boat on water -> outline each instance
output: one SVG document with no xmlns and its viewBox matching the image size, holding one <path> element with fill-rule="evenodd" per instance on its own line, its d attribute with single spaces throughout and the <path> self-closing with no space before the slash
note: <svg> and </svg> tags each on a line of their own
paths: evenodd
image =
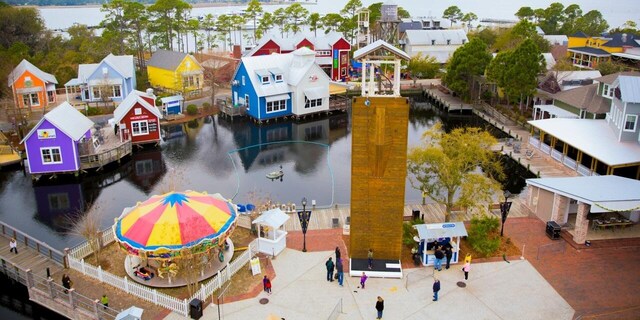
<svg viewBox="0 0 640 320">
<path fill-rule="evenodd" d="M 281 178 L 284 174 L 283 169 L 282 171 L 282 166 L 280 166 L 280 170 L 271 172 L 266 174 L 266 177 L 273 180 L 276 179 Z"/>
</svg>

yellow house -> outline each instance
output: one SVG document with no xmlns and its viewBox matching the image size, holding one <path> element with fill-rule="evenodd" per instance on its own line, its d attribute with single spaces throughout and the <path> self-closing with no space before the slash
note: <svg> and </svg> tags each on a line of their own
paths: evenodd
<svg viewBox="0 0 640 320">
<path fill-rule="evenodd" d="M 163 50 L 157 50 L 152 56 L 147 65 L 148 76 L 150 84 L 154 87 L 182 93 L 185 95 L 196 95 L 202 92 L 204 82 L 203 69 L 197 60 L 190 54 L 179 52 Z"/>
<path fill-rule="evenodd" d="M 624 53 L 626 49 L 640 47 L 633 35 L 624 33 L 618 33 L 601 36 L 588 36 L 581 31 L 568 37 L 569 40 L 567 53 L 574 65 L 582 68 L 595 69 L 599 63 L 610 60 L 612 55 Z"/>
</svg>

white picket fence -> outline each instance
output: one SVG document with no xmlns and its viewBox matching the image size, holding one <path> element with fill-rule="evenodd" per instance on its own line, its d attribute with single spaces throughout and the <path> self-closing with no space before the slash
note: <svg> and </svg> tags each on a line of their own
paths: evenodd
<svg viewBox="0 0 640 320">
<path fill-rule="evenodd" d="M 181 300 L 145 286 L 133 281 L 128 280 L 127 276 L 119 277 L 92 265 L 85 263 L 83 258 L 93 253 L 90 246 L 86 242 L 70 250 L 68 258 L 69 262 L 69 267 L 95 279 L 140 298 L 173 311 L 180 315 L 187 317 L 189 310 L 189 303 L 192 299 L 197 298 L 204 301 L 226 282 L 252 258 L 257 252 L 258 246 L 257 239 L 250 243 L 247 250 L 230 263 L 215 276 L 207 282 L 189 299 Z M 113 231 L 111 228 L 103 231 L 103 244 L 106 245 L 114 240 Z"/>
</svg>

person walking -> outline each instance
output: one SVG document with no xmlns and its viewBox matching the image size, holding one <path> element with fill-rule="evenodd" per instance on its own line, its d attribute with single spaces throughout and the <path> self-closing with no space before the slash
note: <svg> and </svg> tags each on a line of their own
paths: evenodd
<svg viewBox="0 0 640 320">
<path fill-rule="evenodd" d="M 65 288 L 64 293 L 68 293 L 68 290 L 71 289 L 72 282 L 70 278 L 67 274 L 63 274 L 62 277 L 62 284 L 64 288 Z"/>
<path fill-rule="evenodd" d="M 366 288 L 365 287 L 365 283 L 368 277 L 365 273 L 366 272 L 363 272 L 361 277 L 360 280 L 360 284 L 362 289 Z"/>
<path fill-rule="evenodd" d="M 328 281 L 332 282 L 333 280 L 334 264 L 331 257 L 329 257 L 325 264 L 327 272 L 327 281 Z"/>
<path fill-rule="evenodd" d="M 438 299 L 438 293 L 440 289 L 440 283 L 439 279 L 435 278 L 434 280 L 433 289 L 433 301 L 437 301 Z"/>
<path fill-rule="evenodd" d="M 369 249 L 368 252 L 368 269 L 372 269 L 373 265 L 373 249 Z"/>
<path fill-rule="evenodd" d="M 109 305 L 109 299 L 107 295 L 105 294 L 104 293 L 100 300 L 102 305 L 103 305 L 103 309 L 106 309 Z"/>
<path fill-rule="evenodd" d="M 17 246 L 17 242 L 15 238 L 12 238 L 10 241 L 10 252 L 15 252 L 13 253 L 18 254 Z"/>
<path fill-rule="evenodd" d="M 337 259 L 336 262 L 336 269 L 338 282 L 340 286 L 343 286 L 344 273 L 343 272 L 343 266 L 342 259 Z"/>
<path fill-rule="evenodd" d="M 341 254 L 341 253 L 339 248 L 338 245 L 335 249 L 335 258 L 336 264 L 339 260 L 340 262 Z"/>
<path fill-rule="evenodd" d="M 266 289 L 265 291 L 270 295 L 272 291 L 272 286 L 271 282 L 267 277 L 267 280 L 265 284 L 265 289 Z"/>
<path fill-rule="evenodd" d="M 468 280 L 468 275 L 471 268 L 470 266 L 470 262 L 468 261 L 466 261 L 462 269 L 462 272 L 463 270 L 465 276 L 465 280 Z"/>
<path fill-rule="evenodd" d="M 271 285 L 270 284 L 270 281 L 267 275 L 265 275 L 263 279 L 263 290 L 268 293 L 270 290 L 267 289 L 267 284 Z"/>
<path fill-rule="evenodd" d="M 446 264 L 445 269 L 449 269 L 450 267 L 450 262 L 452 258 L 452 249 L 450 244 L 447 246 L 445 246 L 445 250 Z"/>
<path fill-rule="evenodd" d="M 437 247 L 435 250 L 435 257 L 434 268 L 439 271 L 441 271 L 442 267 L 442 260 L 445 256 L 445 255 L 441 249 L 441 247 Z"/>
<path fill-rule="evenodd" d="M 375 319 L 382 319 L 383 312 L 384 308 L 384 300 L 382 299 L 383 298 L 379 296 L 378 295 L 377 300 L 375 307 L 377 311 L 377 318 Z"/>
</svg>

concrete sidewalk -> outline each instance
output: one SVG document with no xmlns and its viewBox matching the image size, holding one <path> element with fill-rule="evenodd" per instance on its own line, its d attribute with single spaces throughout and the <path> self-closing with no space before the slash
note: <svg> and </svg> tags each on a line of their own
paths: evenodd
<svg viewBox="0 0 640 320">
<path fill-rule="evenodd" d="M 344 287 L 340 287 L 336 281 L 327 283 L 324 263 L 328 257 L 333 256 L 333 251 L 310 252 L 304 253 L 291 249 L 285 249 L 272 263 L 277 276 L 272 280 L 273 294 L 260 293 L 256 298 L 220 305 L 222 319 L 267 319 L 270 314 L 285 319 L 327 319 L 341 300 L 343 310 L 336 319 L 374 319 L 376 315 L 375 305 L 376 297 L 381 295 L 385 300 L 384 319 L 423 319 L 438 318 L 455 319 L 559 319 L 572 319 L 574 311 L 569 305 L 526 260 L 507 262 L 473 263 L 466 289 L 456 286 L 457 281 L 465 281 L 459 265 L 435 274 L 441 281 L 440 301 L 432 302 L 433 267 L 426 267 L 406 270 L 403 279 L 391 279 L 369 278 L 365 289 L 359 289 L 359 278 L 345 278 Z M 218 305 L 210 304 L 204 311 L 203 319 L 218 319 Z M 175 314 L 171 314 L 165 319 L 182 319 Z M 263 305 L 258 302 L 263 298 L 269 299 L 269 303 Z"/>
</svg>

